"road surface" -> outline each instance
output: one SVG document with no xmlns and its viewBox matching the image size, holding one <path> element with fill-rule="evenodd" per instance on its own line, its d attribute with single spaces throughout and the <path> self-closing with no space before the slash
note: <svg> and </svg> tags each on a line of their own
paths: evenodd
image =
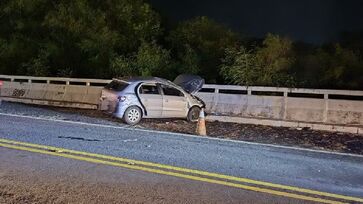
<svg viewBox="0 0 363 204">
<path fill-rule="evenodd" d="M 58 202 L 84 202 L 97 203 L 107 201 L 117 203 L 194 203 L 198 202 L 209 203 L 307 203 L 314 202 L 337 203 L 357 203 L 363 201 L 363 156 L 325 152 L 224 140 L 136 129 L 91 119 L 66 115 L 57 118 L 51 117 L 51 113 L 39 113 L 42 109 L 32 112 L 27 109 L 23 114 L 0 109 L 0 184 L 7 192 L 0 192 L 0 202 L 4 202 L 10 197 L 24 199 L 18 192 L 30 192 L 38 187 L 34 194 L 39 194 L 40 198 L 33 195 L 24 198 L 33 202 L 53 203 Z"/>
</svg>

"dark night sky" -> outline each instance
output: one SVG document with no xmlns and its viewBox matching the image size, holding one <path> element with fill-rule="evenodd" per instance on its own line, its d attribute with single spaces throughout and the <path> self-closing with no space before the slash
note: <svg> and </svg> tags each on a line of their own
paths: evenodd
<svg viewBox="0 0 363 204">
<path fill-rule="evenodd" d="M 175 22 L 191 18 L 195 16 L 205 15 L 238 31 L 250 36 L 261 37 L 270 32 L 290 36 L 292 39 L 315 43 L 319 43 L 336 40 L 342 31 L 348 31 L 363 30 L 363 0 L 248 0 L 188 0 L 150 0 L 153 6 L 165 16 Z"/>
</svg>

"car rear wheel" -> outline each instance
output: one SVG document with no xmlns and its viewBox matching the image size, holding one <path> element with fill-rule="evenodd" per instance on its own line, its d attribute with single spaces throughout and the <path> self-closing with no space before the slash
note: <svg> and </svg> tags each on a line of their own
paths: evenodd
<svg viewBox="0 0 363 204">
<path fill-rule="evenodd" d="M 127 108 L 124 114 L 123 121 L 124 119 L 124 122 L 130 125 L 135 125 L 140 122 L 140 121 L 142 118 L 142 112 L 140 108 L 136 106 L 132 106 L 128 108 Z"/>
<path fill-rule="evenodd" d="M 187 120 L 190 122 L 197 122 L 199 118 L 199 116 L 201 109 L 200 107 L 195 106 L 191 108 L 190 109 L 188 113 Z"/>
</svg>

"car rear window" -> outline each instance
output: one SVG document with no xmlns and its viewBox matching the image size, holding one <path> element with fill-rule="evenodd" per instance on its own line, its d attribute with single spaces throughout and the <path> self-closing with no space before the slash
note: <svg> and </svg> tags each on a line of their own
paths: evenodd
<svg viewBox="0 0 363 204">
<path fill-rule="evenodd" d="M 145 84 L 141 86 L 139 92 L 141 94 L 155 94 L 153 95 L 157 94 L 156 95 L 160 94 L 158 89 L 156 85 L 153 85 Z"/>
<path fill-rule="evenodd" d="M 113 80 L 115 81 L 112 81 L 107 85 L 104 87 L 107 89 L 115 91 L 122 91 L 130 84 L 128 84 L 124 82 L 120 81 Z"/>
</svg>

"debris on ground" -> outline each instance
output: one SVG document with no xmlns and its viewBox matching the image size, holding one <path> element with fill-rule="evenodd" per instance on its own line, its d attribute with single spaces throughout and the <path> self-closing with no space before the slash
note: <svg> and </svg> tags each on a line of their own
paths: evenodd
<svg viewBox="0 0 363 204">
<path fill-rule="evenodd" d="M 213 137 L 252 142 L 290 146 L 323 150 L 327 150 L 348 153 L 363 154 L 363 135 L 347 133 L 312 130 L 308 128 L 300 128 L 276 127 L 257 125 L 247 124 L 229 123 L 216 121 L 214 122 L 207 122 L 207 130 L 208 136 Z M 185 120 L 179 119 L 143 119 L 138 128 L 148 129 L 181 133 L 195 135 L 195 132 L 197 123 L 190 123 Z M 57 111 L 76 113 L 91 117 L 95 117 L 121 123 L 123 122 L 119 119 L 110 117 L 108 114 L 94 110 L 86 110 L 63 108 L 50 108 Z"/>
</svg>

